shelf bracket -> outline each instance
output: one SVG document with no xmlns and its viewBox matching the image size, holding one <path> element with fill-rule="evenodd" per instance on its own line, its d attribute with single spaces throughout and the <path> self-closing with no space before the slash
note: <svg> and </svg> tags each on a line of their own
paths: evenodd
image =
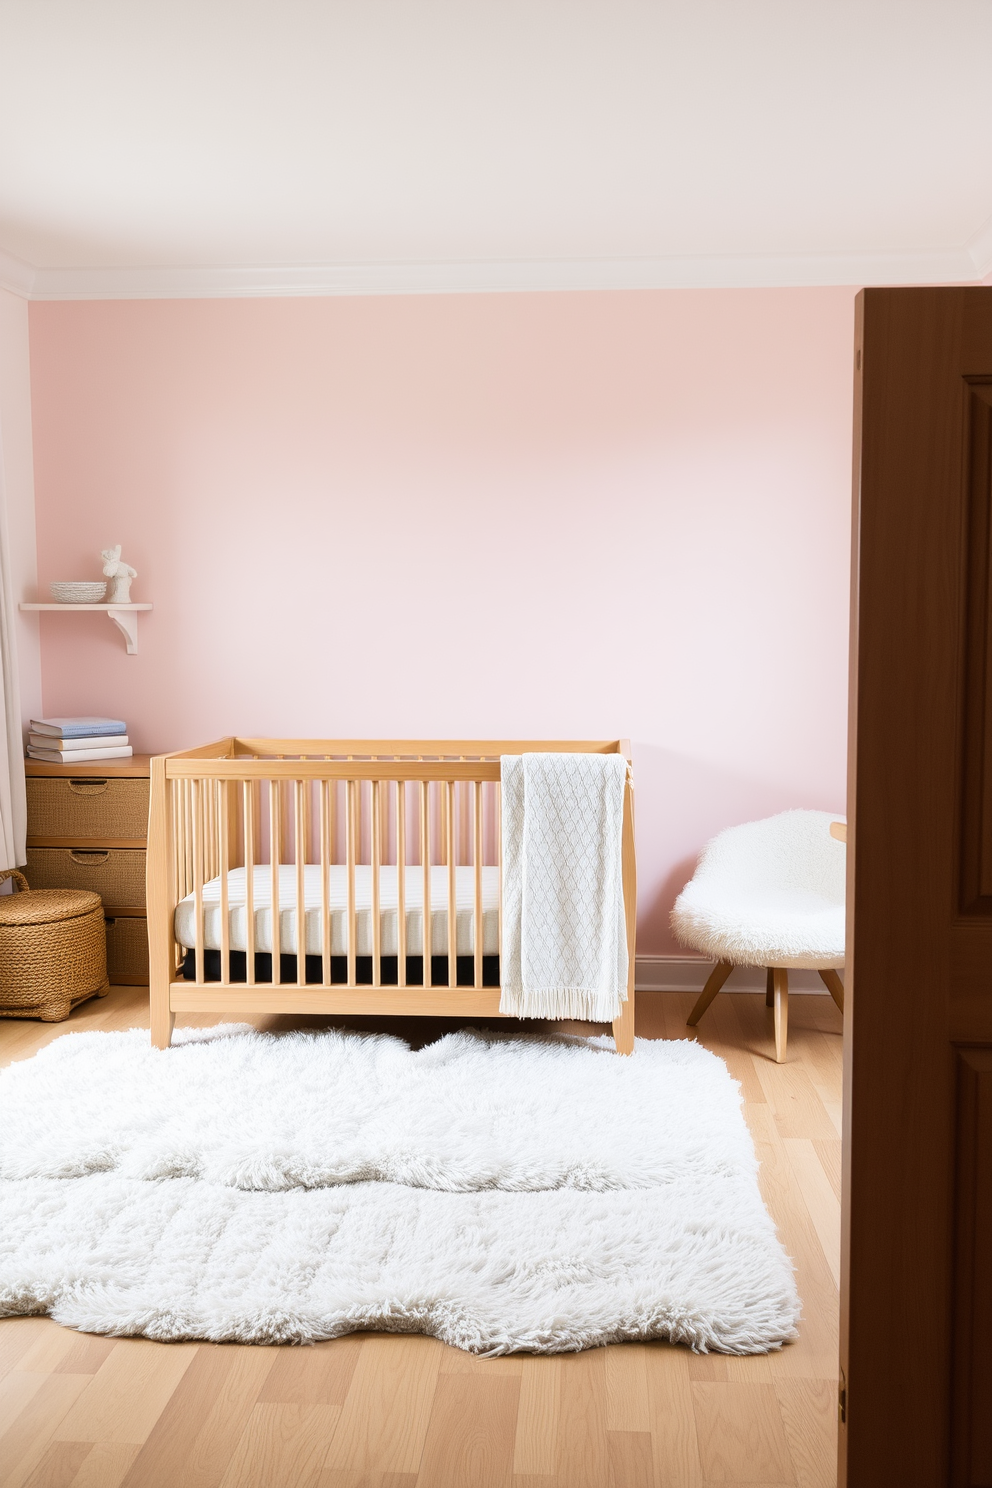
<svg viewBox="0 0 992 1488">
<path fill-rule="evenodd" d="M 138 620 L 138 612 L 133 609 L 119 608 L 110 606 L 107 611 L 110 620 L 118 629 L 125 639 L 127 654 L 132 655 L 137 654 L 138 648 L 137 636 Z"/>
</svg>

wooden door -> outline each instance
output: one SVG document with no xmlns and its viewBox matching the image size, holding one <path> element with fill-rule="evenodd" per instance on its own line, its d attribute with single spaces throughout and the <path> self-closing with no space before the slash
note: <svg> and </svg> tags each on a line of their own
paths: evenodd
<svg viewBox="0 0 992 1488">
<path fill-rule="evenodd" d="M 852 647 L 847 1027 L 846 1042 L 844 1243 L 841 1360 L 847 1414 L 841 1430 L 840 1483 L 851 1488 L 992 1488 L 992 563 L 992 288 L 867 290 L 859 297 L 856 352 L 855 541 Z"/>
</svg>

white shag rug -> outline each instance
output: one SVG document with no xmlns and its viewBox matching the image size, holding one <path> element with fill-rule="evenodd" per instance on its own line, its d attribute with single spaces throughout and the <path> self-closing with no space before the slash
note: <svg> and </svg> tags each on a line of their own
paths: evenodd
<svg viewBox="0 0 992 1488">
<path fill-rule="evenodd" d="M 266 1343 L 317 1341 L 359 1329 L 423 1332 L 477 1353 L 561 1352 L 630 1339 L 666 1338 L 702 1351 L 766 1352 L 795 1337 L 799 1309 L 792 1270 L 759 1194 L 753 1145 L 742 1116 L 739 1091 L 722 1061 L 694 1043 L 638 1040 L 633 1059 L 618 1058 L 611 1041 L 459 1032 L 416 1051 L 395 1036 L 333 1031 L 270 1035 L 230 1026 L 177 1032 L 170 1051 L 150 1049 L 147 1032 L 68 1034 L 0 1076 L 0 1314 L 49 1312 L 59 1323 L 97 1333 Z"/>
</svg>

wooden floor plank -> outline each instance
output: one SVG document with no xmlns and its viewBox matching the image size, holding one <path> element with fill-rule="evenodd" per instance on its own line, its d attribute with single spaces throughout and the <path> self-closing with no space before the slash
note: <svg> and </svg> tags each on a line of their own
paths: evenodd
<svg viewBox="0 0 992 1488">
<path fill-rule="evenodd" d="M 0 1320 L 0 1380 L 14 1369 L 24 1373 L 22 1361 L 40 1340 L 66 1332 L 47 1317 L 33 1316 L 16 1316 Z"/>
<path fill-rule="evenodd" d="M 326 1455 L 327 1448 L 340 1414 L 338 1407 L 322 1405 L 307 1406 L 266 1403 L 254 1407 L 218 1488 L 314 1488 Z"/>
<path fill-rule="evenodd" d="M 420 1488 L 495 1482 L 502 1488 L 732 1488 L 835 1488 L 837 1336 L 834 1228 L 839 1179 L 840 1018 L 828 996 L 793 998 L 788 1065 L 776 1067 L 763 995 L 722 993 L 699 1025 L 699 1041 L 719 1054 L 740 1082 L 761 1168 L 760 1183 L 787 1252 L 794 1258 L 804 1309 L 799 1341 L 776 1353 L 755 1357 L 699 1356 L 661 1343 L 616 1345 L 579 1355 L 483 1359 L 420 1337 L 359 1334 L 310 1348 L 164 1344 L 81 1335 L 40 1317 L 0 1319 L 0 1431 L 13 1432 L 16 1488 L 257 1488 Z M 0 1023 L 0 1063 L 27 1057 L 66 1032 L 147 1025 L 147 996 L 142 989 L 115 989 L 106 1000 L 79 1008 L 66 1024 Z M 695 993 L 639 995 L 638 1035 L 682 1038 Z M 266 1017 L 255 1023 L 275 1029 L 322 1025 L 320 1020 Z M 426 1040 L 451 1026 L 410 1024 Z M 193 1027 L 211 1023 L 209 1014 L 178 1020 Z"/>
<path fill-rule="evenodd" d="M 258 1397 L 260 1403 L 279 1403 L 306 1405 L 327 1404 L 343 1408 L 362 1349 L 361 1335 L 348 1336 L 304 1348 L 278 1349 L 272 1351 L 272 1362 Z"/>
<path fill-rule="evenodd" d="M 34 1470 L 24 1483 L 24 1488 L 70 1488 L 83 1461 L 93 1448 L 92 1443 L 49 1442 Z"/>
<path fill-rule="evenodd" d="M 58 1440 L 130 1443 L 140 1445 L 145 1441 L 197 1353 L 196 1344 L 159 1344 L 144 1337 L 117 1341 L 101 1368 L 86 1381 L 86 1385 L 72 1409 L 56 1430 Z"/>
<path fill-rule="evenodd" d="M 774 1113 L 779 1132 L 784 1137 L 835 1140 L 836 1129 L 826 1112 L 806 1069 L 795 1060 L 781 1065 L 769 1062 L 759 1063 L 756 1067 L 767 1101 Z"/>
<path fill-rule="evenodd" d="M 59 1425 L 69 1412 L 89 1382 L 89 1377 L 80 1375 L 51 1374 L 44 1376 L 42 1386 L 34 1392 L 0 1438 L 0 1488 L 21 1488 L 39 1465 Z"/>
<path fill-rule="evenodd" d="M 814 1380 L 795 1378 L 777 1381 L 774 1387 L 779 1404 L 799 1488 L 835 1488 L 838 1423 L 838 1393 L 836 1380 Z"/>
<path fill-rule="evenodd" d="M 415 1336 L 370 1335 L 364 1338 L 338 1427 L 328 1453 L 325 1466 L 365 1471 L 418 1473 L 444 1348 L 437 1340 Z"/>
<path fill-rule="evenodd" d="M 652 1353 L 647 1345 L 627 1344 L 606 1347 L 605 1353 L 606 1399 L 606 1428 L 608 1432 L 651 1434 L 651 1411 L 648 1384 L 648 1371 Z"/>
<path fill-rule="evenodd" d="M 702 1481 L 689 1369 L 693 1356 L 687 1350 L 663 1343 L 650 1345 L 651 1357 L 648 1374 L 648 1383 L 654 1474 L 654 1480 L 658 1487 L 698 1488 Z"/>
<path fill-rule="evenodd" d="M 324 1468 L 316 1480 L 315 1488 L 417 1488 L 418 1479 L 416 1474 L 365 1472 Z"/>
<path fill-rule="evenodd" d="M 71 1488 L 120 1488 L 130 1468 L 139 1449 L 136 1444 L 98 1442 L 91 1447 L 72 1482 Z"/>
<path fill-rule="evenodd" d="M 7 1374 L 0 1382 L 0 1440 L 13 1427 L 36 1393 L 45 1386 L 48 1377 L 46 1373 L 15 1370 Z"/>
<path fill-rule="evenodd" d="M 267 1347 L 201 1345 L 147 1438 L 126 1477 L 124 1488 L 218 1488 L 280 1350 Z"/>
<path fill-rule="evenodd" d="M 611 1488 L 652 1488 L 655 1481 L 653 1464 L 652 1439 L 650 1432 L 638 1432 L 622 1430 L 607 1430 L 607 1440 L 608 1482 Z"/>
<path fill-rule="evenodd" d="M 606 1434 L 606 1386 L 605 1349 L 595 1349 L 582 1353 L 560 1355 L 561 1383 L 557 1437 L 556 1479 L 562 1488 L 603 1488 L 609 1479 Z"/>
<path fill-rule="evenodd" d="M 815 1140 L 812 1144 L 834 1192 L 840 1202 L 842 1187 L 842 1144 L 839 1139 L 835 1141 L 825 1141 Z"/>
<path fill-rule="evenodd" d="M 557 1460 L 557 1424 L 559 1419 L 562 1382 L 560 1359 L 552 1357 L 523 1357 L 513 1468 L 515 1476 L 548 1477 L 554 1474 Z"/>
<path fill-rule="evenodd" d="M 784 1144 L 788 1153 L 796 1183 L 815 1229 L 836 1286 L 840 1286 L 840 1202 L 821 1163 L 813 1142 L 803 1138 L 784 1138 Z"/>
<path fill-rule="evenodd" d="M 498 1374 L 488 1381 L 480 1375 L 448 1373 L 439 1376 L 420 1468 L 417 1480 L 434 1488 L 510 1488 L 513 1466 L 516 1422 L 521 1378 Z"/>
<path fill-rule="evenodd" d="M 692 1386 L 693 1402 L 704 1484 L 749 1483 L 769 1485 L 795 1485 L 797 1480 L 774 1386 L 765 1385 L 699 1383 Z"/>
</svg>

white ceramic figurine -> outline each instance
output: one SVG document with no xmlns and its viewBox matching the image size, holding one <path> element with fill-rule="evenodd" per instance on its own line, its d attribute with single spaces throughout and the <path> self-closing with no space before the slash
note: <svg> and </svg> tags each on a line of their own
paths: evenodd
<svg viewBox="0 0 992 1488">
<path fill-rule="evenodd" d="M 111 580 L 105 602 L 110 603 L 126 604 L 130 602 L 130 583 L 138 574 L 131 566 L 121 560 L 121 546 L 117 544 L 114 548 L 101 551 L 101 556 L 104 561 L 103 573 Z"/>
</svg>

